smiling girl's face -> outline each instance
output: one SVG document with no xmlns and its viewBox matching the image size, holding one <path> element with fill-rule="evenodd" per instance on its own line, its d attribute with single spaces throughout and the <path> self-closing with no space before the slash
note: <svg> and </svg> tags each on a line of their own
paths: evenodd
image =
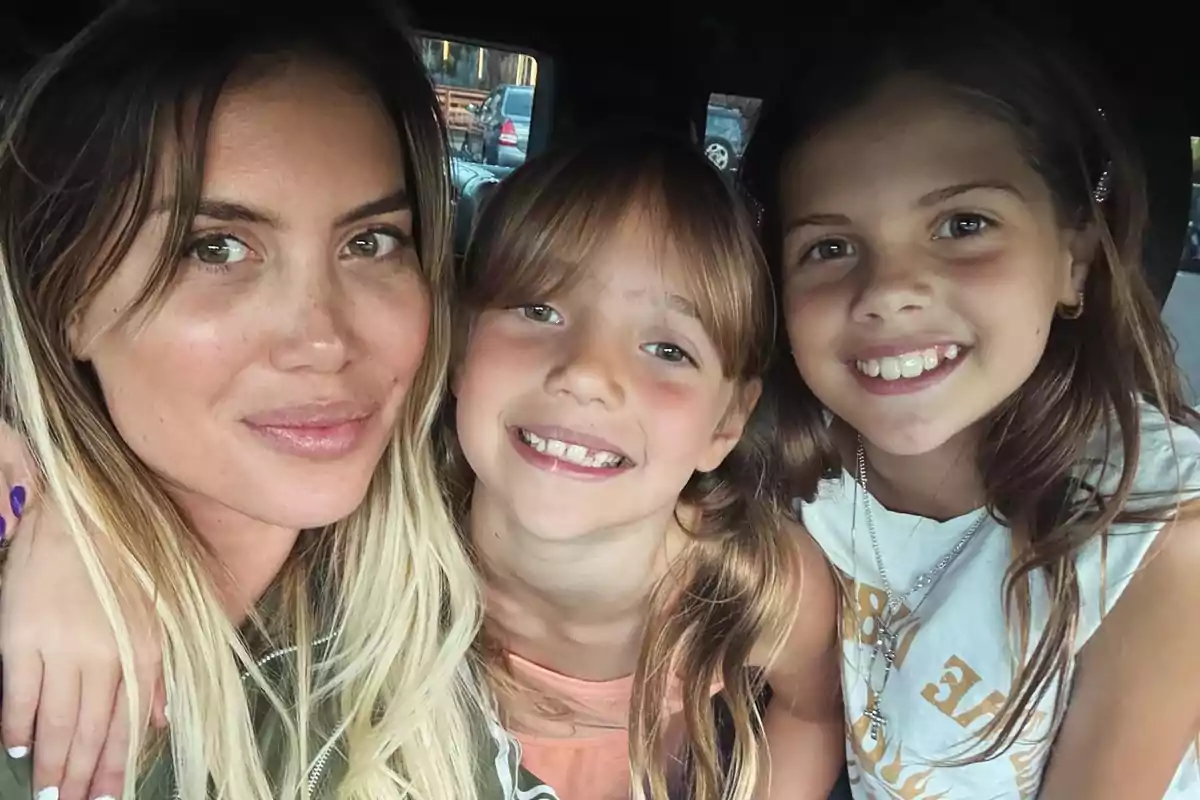
<svg viewBox="0 0 1200 800">
<path fill-rule="evenodd" d="M 635 203 L 587 265 L 583 276 L 566 289 L 509 308 L 485 308 L 475 320 L 455 384 L 458 440 L 477 479 L 476 498 L 489 497 L 525 530 L 545 539 L 562 540 L 613 529 L 672 512 L 693 472 L 715 470 L 737 442 L 753 401 L 745 402 L 744 389 L 726 376 L 720 353 L 703 322 L 688 270 L 694 268 L 677 248 L 662 245 L 660 219 Z"/>
<path fill-rule="evenodd" d="M 969 108 L 936 85 L 908 77 L 892 79 L 860 105 L 791 150 L 782 175 L 784 301 L 790 342 L 800 374 L 823 404 L 880 449 L 899 455 L 916 455 L 936 449 L 989 414 L 1028 379 L 1043 354 L 1056 307 L 1077 305 L 1086 275 L 1087 236 L 1061 226 L 1048 187 L 1026 159 L 1009 125 Z"/>
</svg>

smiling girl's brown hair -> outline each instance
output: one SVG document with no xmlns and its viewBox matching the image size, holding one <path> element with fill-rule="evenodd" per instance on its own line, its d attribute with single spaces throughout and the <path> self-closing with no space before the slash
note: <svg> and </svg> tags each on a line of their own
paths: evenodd
<svg viewBox="0 0 1200 800">
<path fill-rule="evenodd" d="M 540 301 L 571 285 L 632 209 L 651 215 L 663 245 L 679 250 L 703 324 L 717 349 L 725 376 L 741 387 L 759 378 L 768 363 L 774 325 L 770 281 L 749 220 L 736 196 L 712 166 L 687 143 L 654 133 L 631 132 L 564 147 L 530 161 L 503 182 L 483 211 L 458 280 L 462 314 Z M 681 505 L 700 509 L 699 523 L 691 530 L 691 544 L 676 567 L 685 580 L 682 590 L 670 591 L 666 580 L 651 598 L 631 709 L 630 740 L 634 796 L 667 799 L 666 720 L 662 712 L 675 676 L 682 682 L 693 798 L 751 798 L 758 775 L 763 731 L 755 703 L 762 677 L 746 668 L 752 648 L 778 639 L 789 628 L 796 602 L 796 541 L 783 526 L 769 490 L 769 404 L 759 403 L 735 451 L 713 473 L 695 473 L 680 498 Z M 465 518 L 473 480 L 453 437 L 454 410 L 448 407 L 442 429 L 453 476 L 453 507 Z M 731 710 L 736 743 L 727 769 L 718 756 L 711 687 L 719 685 Z M 506 680 L 496 643 L 485 641 L 494 678 Z"/>
<path fill-rule="evenodd" d="M 53 504 L 61 510 L 118 640 L 130 719 L 139 719 L 133 650 L 122 590 L 157 612 L 171 712 L 170 752 L 177 796 L 275 800 L 336 793 L 339 798 L 457 800 L 476 797 L 478 698 L 465 663 L 476 629 L 479 605 L 474 574 L 442 501 L 429 435 L 443 391 L 450 339 L 447 164 L 438 102 L 404 28 L 392 10 L 365 0 L 347 0 L 326 11 L 255 2 L 144 1 L 120 3 L 34 69 L 5 103 L 5 128 L 0 144 L 0 414 L 31 442 Z M 234 82 L 254 80 L 297 59 L 314 59 L 349 71 L 378 99 L 394 125 L 412 198 L 420 271 L 433 301 L 428 346 L 361 509 L 325 530 L 305 532 L 277 581 L 282 604 L 259 631 L 295 654 L 295 695 L 284 697 L 274 690 L 218 598 L 205 546 L 165 487 L 116 431 L 93 371 L 73 356 L 71 326 L 114 274 L 168 186 L 168 232 L 136 310 L 148 312 L 173 285 L 201 195 L 208 133 L 220 95 Z M 283 729 L 277 744 L 286 762 L 272 775 L 260 757 L 255 722 L 266 708 L 250 706 L 247 685 L 265 694 Z M 127 764 L 129 798 L 147 753 L 135 724 Z M 349 762 L 335 789 L 321 789 L 323 767 L 335 752 Z"/>
<path fill-rule="evenodd" d="M 785 157 L 816 132 L 856 106 L 892 77 L 913 76 L 926 80 L 969 109 L 1009 125 L 1028 162 L 1049 187 L 1061 226 L 1080 229 L 1094 225 L 1100 242 L 1085 285 L 1082 317 L 1054 319 L 1045 352 L 1030 379 L 987 418 L 977 459 L 992 514 L 1031 537 L 1014 558 L 1006 579 L 1006 610 L 1020 640 L 1030 646 L 1005 705 L 980 734 L 982 748 L 967 760 L 995 758 L 1019 737 L 1044 697 L 1070 675 L 1081 598 L 1073 555 L 1116 523 L 1170 514 L 1175 506 L 1135 512 L 1129 508 L 1140 440 L 1138 401 L 1145 397 L 1175 421 L 1194 424 L 1196 416 L 1184 400 L 1169 337 L 1141 268 L 1146 216 L 1145 178 L 1114 99 L 1098 91 L 1099 82 L 1066 56 L 1060 43 L 1037 42 L 990 15 L 957 5 L 925 14 L 875 20 L 871 28 L 854 30 L 854 58 L 829 60 L 810 52 L 815 68 L 803 70 L 764 111 L 745 158 L 741 181 L 759 211 L 761 232 L 777 286 L 781 285 L 780 176 Z M 781 356 L 773 366 L 768 390 L 780 400 L 780 442 L 788 478 L 783 493 L 813 500 L 819 478 L 841 468 L 820 403 L 799 377 L 782 332 Z M 1125 454 L 1122 468 L 1105 466 L 1096 483 L 1115 483 L 1116 489 L 1104 497 L 1091 485 L 1080 498 L 1072 475 L 1087 442 L 1099 430 Z M 1029 576 L 1037 571 L 1046 578 L 1052 610 L 1041 638 L 1029 643 Z M 1061 719 L 1069 693 L 1058 690 L 1054 718 Z M 830 34 L 829 41 L 844 43 L 852 40 Z"/>
</svg>

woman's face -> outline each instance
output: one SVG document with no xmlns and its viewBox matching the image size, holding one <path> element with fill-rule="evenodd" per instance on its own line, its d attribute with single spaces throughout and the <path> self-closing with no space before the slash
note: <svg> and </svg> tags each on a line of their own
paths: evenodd
<svg viewBox="0 0 1200 800">
<path fill-rule="evenodd" d="M 178 278 L 161 304 L 122 318 L 146 282 L 167 228 L 168 213 L 152 214 L 124 261 L 71 332 L 77 355 L 95 368 L 113 424 L 136 454 L 162 478 L 199 527 L 237 527 L 251 521 L 292 529 L 321 526 L 346 516 L 360 504 L 387 443 L 406 392 L 423 358 L 431 305 L 413 241 L 412 188 L 405 173 L 403 149 L 393 123 L 377 99 L 350 74 L 324 63 L 296 61 L 249 85 L 227 91 L 216 108 L 209 139 L 201 205 Z M 156 207 L 169 207 L 170 188 L 162 189 Z"/>
</svg>

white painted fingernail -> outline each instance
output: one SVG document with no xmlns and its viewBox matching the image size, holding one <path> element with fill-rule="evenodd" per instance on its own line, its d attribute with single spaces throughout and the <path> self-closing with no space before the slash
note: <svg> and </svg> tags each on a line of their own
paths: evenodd
<svg viewBox="0 0 1200 800">
<path fill-rule="evenodd" d="M 115 796 L 109 795 L 105 795 L 92 799 L 95 800 L 116 800 Z"/>
<path fill-rule="evenodd" d="M 47 787 L 39 791 L 34 800 L 59 800 L 60 793 L 58 787 Z"/>
<path fill-rule="evenodd" d="M 29 748 L 24 746 L 15 746 L 7 749 L 7 753 L 11 758 L 18 759 L 25 758 L 29 752 Z"/>
</svg>

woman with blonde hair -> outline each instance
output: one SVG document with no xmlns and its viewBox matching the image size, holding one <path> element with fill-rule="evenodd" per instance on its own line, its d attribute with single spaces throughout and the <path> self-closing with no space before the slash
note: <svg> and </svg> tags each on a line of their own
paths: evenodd
<svg viewBox="0 0 1200 800">
<path fill-rule="evenodd" d="M 466 657 L 477 630 L 479 602 L 473 572 L 442 502 L 429 435 L 444 385 L 449 342 L 446 161 L 437 102 L 401 24 L 371 3 L 350 0 L 331 13 L 265 4 L 123 3 L 37 66 L 7 102 L 0 152 L 0 416 L 31 444 L 47 498 L 60 513 L 119 645 L 124 689 L 107 699 L 82 692 L 76 675 L 16 653 L 3 664 L 5 695 L 43 697 L 32 740 L 14 743 L 0 765 L 0 796 L 195 798 L 421 798 L 437 800 L 511 796 L 519 781 L 504 739 L 487 717 Z M 117 735 L 87 724 L 89 716 L 145 720 L 148 670 L 134 663 L 136 620 L 121 609 L 151 607 L 161 644 L 171 736 Z M 55 731 L 77 731 L 68 748 L 47 753 Z M 68 761 L 67 772 L 48 776 L 41 765 Z M 31 775 L 27 746 L 37 740 L 38 769 Z M 7 590 L 26 573 L 10 562 Z"/>
</svg>

